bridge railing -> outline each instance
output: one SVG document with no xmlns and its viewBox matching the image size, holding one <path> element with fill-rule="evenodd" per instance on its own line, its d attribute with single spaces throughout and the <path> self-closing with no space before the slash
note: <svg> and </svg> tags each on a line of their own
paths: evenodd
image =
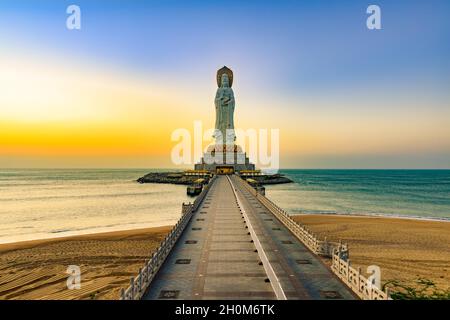
<svg viewBox="0 0 450 320">
<path fill-rule="evenodd" d="M 325 238 L 322 240 L 305 226 L 294 221 L 287 212 L 279 207 L 265 196 L 259 193 L 244 180 L 240 180 L 247 190 L 251 193 L 266 207 L 303 243 L 313 252 L 318 255 L 326 256 L 331 258 L 335 249 L 339 248 L 342 258 L 348 257 L 348 252 L 347 245 L 337 242 L 330 242 Z"/>
<path fill-rule="evenodd" d="M 384 292 L 379 288 L 375 286 L 372 282 L 361 274 L 361 270 L 351 267 L 349 256 L 348 246 L 345 244 L 320 239 L 303 225 L 297 223 L 282 209 L 266 197 L 260 194 L 245 181 L 241 181 L 248 191 L 257 197 L 263 205 L 267 207 L 293 234 L 313 252 L 316 254 L 333 258 L 331 269 L 359 298 L 366 300 L 387 300 L 391 299 L 388 291 Z"/>
<path fill-rule="evenodd" d="M 136 300 L 142 297 L 172 249 L 192 217 L 194 213 L 198 208 L 208 192 L 215 178 L 214 176 L 208 185 L 206 185 L 200 195 L 195 200 L 193 204 L 183 204 L 182 209 L 182 216 L 162 242 L 158 248 L 153 254 L 150 259 L 145 261 L 143 268 L 140 268 L 137 276 L 130 279 L 130 286 L 126 289 L 122 289 L 120 295 L 120 300 Z"/>
<path fill-rule="evenodd" d="M 372 283 L 372 280 L 368 279 L 363 275 L 361 273 L 361 268 L 356 269 L 351 266 L 350 260 L 346 260 L 342 259 L 340 253 L 339 248 L 333 253 L 332 260 L 332 264 L 331 268 L 334 273 L 360 298 L 364 300 L 391 300 L 388 290 L 383 291 Z"/>
</svg>

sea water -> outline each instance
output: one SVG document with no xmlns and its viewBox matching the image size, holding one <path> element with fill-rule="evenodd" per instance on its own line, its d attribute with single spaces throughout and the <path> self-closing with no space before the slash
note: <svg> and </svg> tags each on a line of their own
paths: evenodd
<svg viewBox="0 0 450 320">
<path fill-rule="evenodd" d="M 0 169 L 0 243 L 119 230 L 169 225 L 173 224 L 181 217 L 181 203 L 194 200 L 186 195 L 186 186 L 161 184 L 139 184 L 135 180 L 147 173 L 158 171 L 154 169 L 132 169 L 128 170 L 94 169 L 87 170 L 75 169 Z M 266 195 L 280 206 L 293 214 L 355 214 L 411 217 L 415 218 L 450 219 L 450 170 L 281 170 L 295 182 L 282 185 L 266 186 Z"/>
<path fill-rule="evenodd" d="M 450 170 L 283 170 L 279 171 L 296 182 L 289 184 L 266 186 L 266 195 L 281 207 L 292 214 L 342 214 L 396 216 L 415 218 L 422 218 L 450 220 Z"/>
<path fill-rule="evenodd" d="M 135 180 L 149 172 L 159 170 L 103 170 L 93 169 L 89 170 L 73 169 L 56 170 L 28 169 L 24 170 L 0 169 L 0 243 L 101 232 L 169 225 L 174 224 L 180 218 L 182 203 L 195 200 L 186 196 L 186 187 L 181 185 L 153 184 L 139 184 Z"/>
</svg>

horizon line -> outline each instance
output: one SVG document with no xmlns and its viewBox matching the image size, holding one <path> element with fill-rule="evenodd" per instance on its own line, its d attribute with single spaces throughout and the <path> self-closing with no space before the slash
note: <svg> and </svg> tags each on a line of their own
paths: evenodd
<svg viewBox="0 0 450 320">
<path fill-rule="evenodd" d="M 182 168 L 176 167 L 0 167 L 0 170 L 40 170 L 44 169 L 53 170 L 110 170 L 149 170 L 153 169 L 170 170 L 193 170 L 189 167 Z M 450 167 L 446 168 L 331 168 L 303 168 L 288 167 L 276 169 L 279 171 L 280 170 L 375 170 L 420 170 L 424 171 L 429 170 L 450 170 Z M 258 169 L 263 171 L 266 169 Z"/>
</svg>

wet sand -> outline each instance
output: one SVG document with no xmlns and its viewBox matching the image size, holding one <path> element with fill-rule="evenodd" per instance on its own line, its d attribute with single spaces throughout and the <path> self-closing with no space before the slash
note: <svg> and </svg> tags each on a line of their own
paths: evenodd
<svg viewBox="0 0 450 320">
<path fill-rule="evenodd" d="M 361 266 L 364 272 L 369 265 L 378 265 L 381 269 L 381 277 L 382 283 L 388 280 L 395 279 L 403 281 L 413 286 L 415 280 L 420 277 L 434 281 L 439 288 L 450 288 L 450 222 L 393 218 L 327 215 L 300 215 L 293 218 L 306 225 L 314 232 L 331 240 L 347 242 L 349 246 L 351 263 L 355 266 Z"/>
</svg>

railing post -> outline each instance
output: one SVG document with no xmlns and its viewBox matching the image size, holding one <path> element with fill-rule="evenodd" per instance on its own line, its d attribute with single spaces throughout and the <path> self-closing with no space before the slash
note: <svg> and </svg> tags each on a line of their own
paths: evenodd
<svg viewBox="0 0 450 320">
<path fill-rule="evenodd" d="M 150 260 L 146 260 L 145 266 L 146 272 L 146 281 L 145 281 L 147 284 L 150 278 L 151 269 L 150 266 Z"/>
<path fill-rule="evenodd" d="M 350 261 L 349 259 L 346 263 L 346 278 L 348 284 L 349 281 L 349 273 L 350 265 Z"/>
<path fill-rule="evenodd" d="M 385 288 L 386 300 L 389 300 L 390 296 L 390 289 L 387 287 Z"/>
<path fill-rule="evenodd" d="M 135 290 L 134 279 L 132 276 L 130 280 L 131 296 L 131 300 L 134 300 L 135 298 Z"/>
<path fill-rule="evenodd" d="M 138 273 L 139 275 L 138 280 L 139 278 L 138 287 L 138 293 L 140 294 L 142 291 L 142 281 L 143 279 L 142 268 L 139 268 L 139 273 Z"/>
<path fill-rule="evenodd" d="M 359 292 L 360 288 L 360 281 L 361 267 L 358 267 L 357 274 L 357 280 L 356 285 L 357 283 L 357 289 Z"/>
</svg>

